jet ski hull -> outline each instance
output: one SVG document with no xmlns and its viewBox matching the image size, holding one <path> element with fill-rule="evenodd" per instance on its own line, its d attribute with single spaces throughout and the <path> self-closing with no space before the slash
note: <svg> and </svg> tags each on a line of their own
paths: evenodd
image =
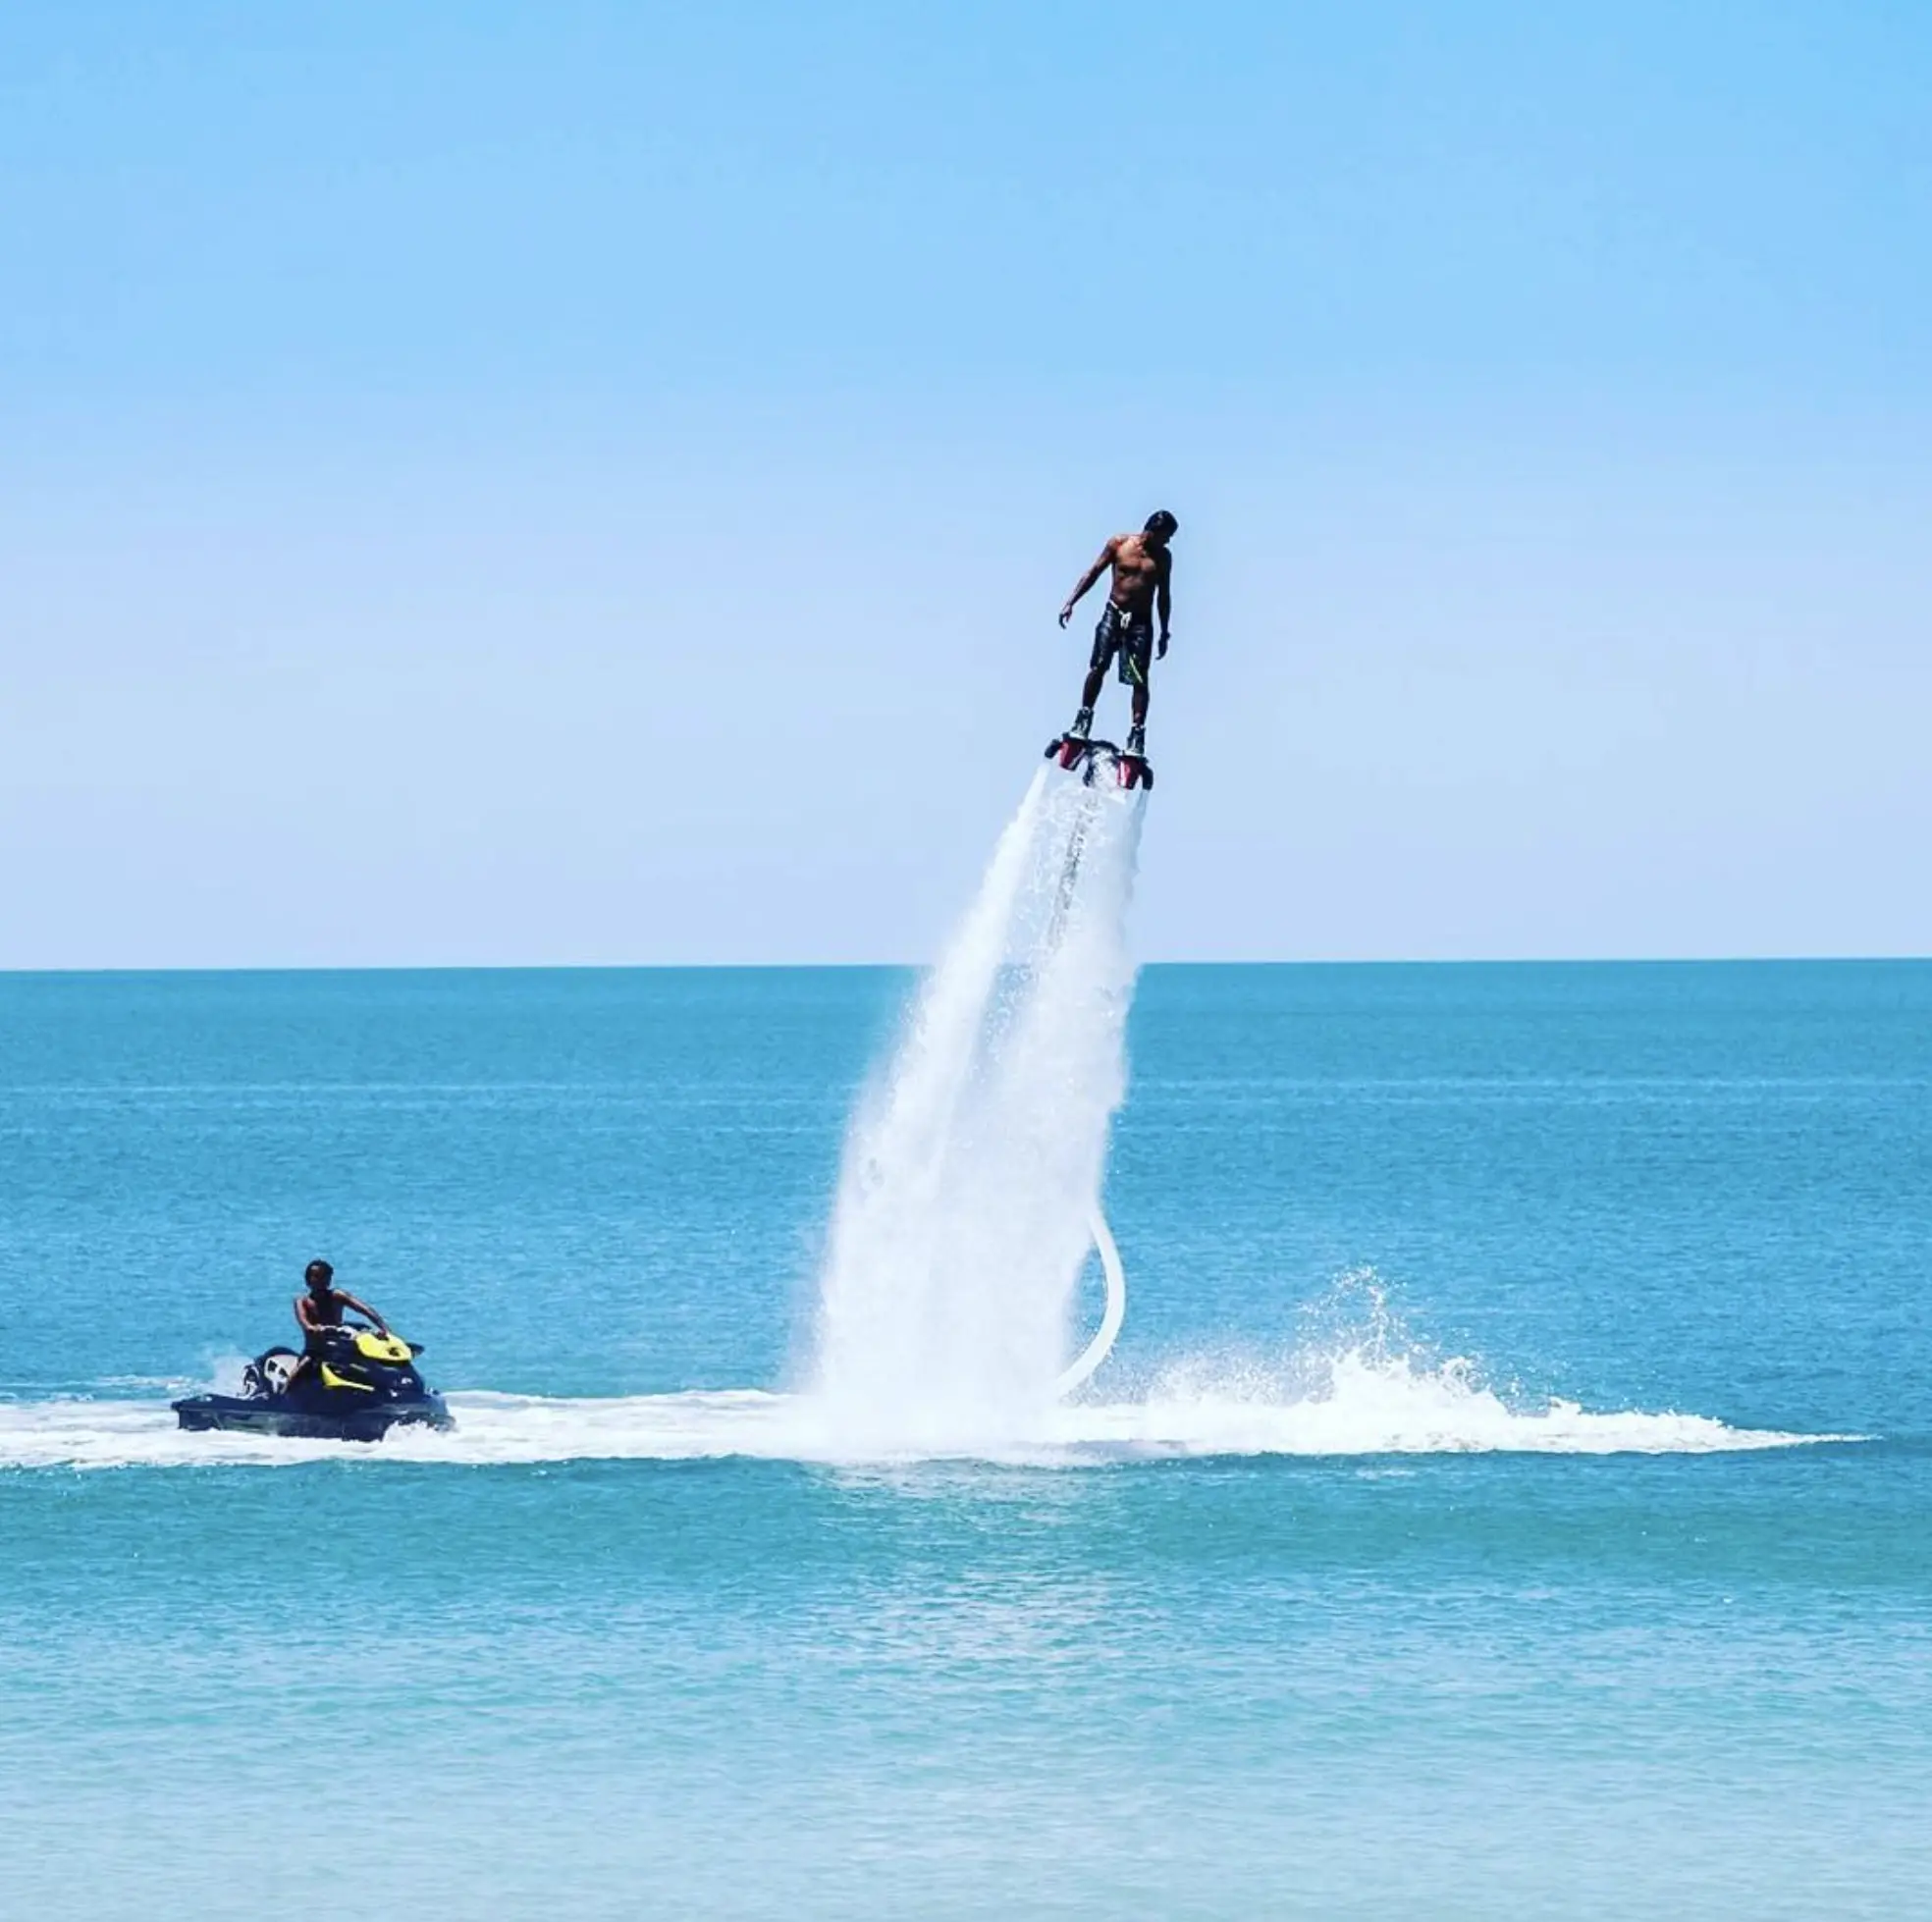
<svg viewBox="0 0 1932 1922">
<path fill-rule="evenodd" d="M 269 1349 L 244 1369 L 242 1395 L 203 1393 L 172 1403 L 182 1430 L 241 1432 L 295 1438 L 377 1442 L 397 1426 L 415 1425 L 444 1429 L 455 1425 L 444 1399 L 426 1385 L 412 1363 L 420 1349 L 382 1330 L 339 1328 L 326 1331 L 309 1362 L 287 1348 Z"/>
<path fill-rule="evenodd" d="M 429 1393 L 420 1401 L 392 1402 L 339 1412 L 297 1407 L 280 1398 L 256 1398 L 202 1394 L 172 1403 L 181 1430 L 241 1432 L 295 1438 L 377 1442 L 397 1426 L 416 1425 L 445 1430 L 456 1425 L 441 1395 Z"/>
</svg>

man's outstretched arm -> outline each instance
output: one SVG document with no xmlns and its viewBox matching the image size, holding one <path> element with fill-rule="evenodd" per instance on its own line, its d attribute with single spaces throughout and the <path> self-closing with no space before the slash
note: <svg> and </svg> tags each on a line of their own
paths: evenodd
<svg viewBox="0 0 1932 1922">
<path fill-rule="evenodd" d="M 345 1307 L 359 1312 L 385 1335 L 390 1333 L 388 1325 L 378 1311 L 346 1291 L 338 1291 L 339 1298 Z"/>
<path fill-rule="evenodd" d="M 1078 603 L 1093 586 L 1101 574 L 1113 565 L 1116 557 L 1117 537 L 1108 541 L 1097 559 L 1085 572 L 1059 614 L 1059 623 L 1063 628 L 1067 625 Z"/>
<path fill-rule="evenodd" d="M 1171 557 L 1163 553 L 1156 585 L 1156 609 L 1159 626 L 1157 645 L 1158 656 L 1163 659 L 1168 647 L 1171 613 Z"/>
</svg>

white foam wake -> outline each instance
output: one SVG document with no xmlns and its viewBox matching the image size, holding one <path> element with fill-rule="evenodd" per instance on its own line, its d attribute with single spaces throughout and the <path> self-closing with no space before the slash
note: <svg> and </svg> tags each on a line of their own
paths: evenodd
<svg viewBox="0 0 1932 1922">
<path fill-rule="evenodd" d="M 484 1466 L 609 1460 L 672 1461 L 736 1457 L 835 1465 L 959 1459 L 1075 1468 L 1124 1461 L 1235 1456 L 1358 1457 L 1491 1453 L 1557 1455 L 1697 1454 L 1862 1440 L 1860 1436 L 1738 1427 L 1698 1414 L 1589 1411 L 1564 1401 L 1516 1410 L 1475 1380 L 1466 1361 L 1422 1368 L 1405 1357 L 1376 1361 L 1343 1356 L 1320 1391 L 1285 1401 L 1265 1380 L 1212 1378 L 1197 1370 L 1178 1370 L 1142 1401 L 1075 1404 L 1047 1410 L 1018 1433 L 1003 1421 L 978 1440 L 958 1435 L 942 1445 L 860 1444 L 819 1398 L 746 1390 L 579 1399 L 470 1392 L 448 1397 L 458 1425 L 452 1433 L 401 1429 L 376 1445 L 180 1431 L 166 1402 L 69 1399 L 0 1404 L 0 1469 L 213 1466 L 280 1467 L 329 1461 Z"/>
<path fill-rule="evenodd" d="M 1042 771 L 1000 839 L 970 913 L 921 992 L 894 1059 L 861 1106 L 846 1147 L 822 1280 L 811 1391 L 823 1426 L 855 1452 L 932 1451 L 1037 1435 L 1067 1359 L 1068 1314 L 1102 1179 L 1110 1121 L 1125 1090 L 1124 1032 L 1134 978 L 1125 935 L 1145 796 Z"/>
</svg>

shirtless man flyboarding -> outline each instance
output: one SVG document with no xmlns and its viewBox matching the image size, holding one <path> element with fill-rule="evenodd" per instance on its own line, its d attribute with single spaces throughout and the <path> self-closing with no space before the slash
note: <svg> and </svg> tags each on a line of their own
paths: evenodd
<svg viewBox="0 0 1932 1922">
<path fill-rule="evenodd" d="M 1113 536 L 1081 578 L 1059 614 L 1059 625 L 1066 627 L 1078 603 L 1107 568 L 1112 570 L 1109 599 L 1099 622 L 1081 705 L 1068 737 L 1083 741 L 1091 735 L 1095 709 L 1109 667 L 1117 657 L 1119 679 L 1131 687 L 1131 727 L 1125 752 L 1131 757 L 1144 757 L 1151 660 L 1164 658 L 1169 643 L 1171 561 L 1168 546 L 1178 524 L 1173 514 L 1162 508 L 1149 517 L 1142 532 Z M 1152 617 L 1157 612 L 1159 624 L 1157 642 L 1153 635 Z"/>
</svg>

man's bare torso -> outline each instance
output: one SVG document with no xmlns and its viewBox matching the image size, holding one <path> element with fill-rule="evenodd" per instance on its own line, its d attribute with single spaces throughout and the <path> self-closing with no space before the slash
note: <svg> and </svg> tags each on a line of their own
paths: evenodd
<svg viewBox="0 0 1932 1922">
<path fill-rule="evenodd" d="M 1146 618 L 1151 612 L 1154 596 L 1171 561 L 1164 547 L 1156 548 L 1139 533 L 1117 535 L 1108 545 L 1112 570 L 1109 596 L 1114 605 L 1138 618 Z"/>
</svg>

